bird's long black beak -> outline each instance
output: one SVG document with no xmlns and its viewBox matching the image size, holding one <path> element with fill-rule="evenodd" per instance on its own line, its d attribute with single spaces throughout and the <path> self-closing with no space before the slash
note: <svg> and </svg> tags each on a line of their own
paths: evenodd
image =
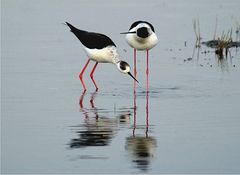
<svg viewBox="0 0 240 175">
<path fill-rule="evenodd" d="M 131 31 L 133 32 L 123 32 L 119 34 L 133 34 L 137 32 L 135 31 Z"/>
<path fill-rule="evenodd" d="M 128 74 L 138 83 L 139 83 L 135 78 L 129 71 Z"/>
</svg>

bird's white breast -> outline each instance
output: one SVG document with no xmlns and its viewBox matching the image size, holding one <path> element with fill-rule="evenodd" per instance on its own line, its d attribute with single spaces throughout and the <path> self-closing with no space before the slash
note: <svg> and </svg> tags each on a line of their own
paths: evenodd
<svg viewBox="0 0 240 175">
<path fill-rule="evenodd" d="M 128 34 L 126 35 L 126 39 L 128 43 L 131 47 L 136 48 L 138 50 L 147 50 L 151 49 L 158 43 L 158 39 L 155 33 L 152 33 L 149 37 L 145 38 L 141 38 L 139 37 L 135 34 Z"/>
<path fill-rule="evenodd" d="M 107 46 L 109 47 L 106 47 L 102 49 L 90 49 L 85 47 L 85 49 L 86 53 L 91 60 L 96 61 L 102 63 L 115 63 L 119 61 L 119 55 L 118 55 L 116 47 L 112 46 Z"/>
</svg>

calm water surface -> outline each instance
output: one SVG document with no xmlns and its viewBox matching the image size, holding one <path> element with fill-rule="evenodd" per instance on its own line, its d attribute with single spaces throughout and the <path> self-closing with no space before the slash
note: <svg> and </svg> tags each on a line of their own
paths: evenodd
<svg viewBox="0 0 240 175">
<path fill-rule="evenodd" d="M 240 21 L 239 11 L 240 0 L 166 1 L 162 0 L 150 1 L 101 1 L 92 0 L 70 1 L 2 0 L 1 5 L 2 16 L 1 21 L 2 28 L 1 75 L 1 173 L 147 173 L 240 173 L 240 138 L 240 110 L 239 106 L 240 98 L 240 50 L 235 48 L 230 50 L 231 58 L 222 63 L 217 60 L 213 50 L 202 47 L 199 51 L 199 59 L 196 51 L 193 59 L 188 61 L 193 55 L 195 36 L 192 23 L 193 19 L 199 19 L 201 30 L 202 40 L 209 40 L 213 38 L 216 17 L 218 21 L 217 34 L 221 35 L 222 31 L 226 32 L 232 28 L 234 38 L 236 29 Z M 131 78 L 119 73 L 113 65 L 107 64 L 100 64 L 96 71 L 95 78 L 100 88 L 99 92 L 94 92 L 94 87 L 89 77 L 90 67 L 84 77 L 88 91 L 83 94 L 78 75 L 87 58 L 79 42 L 62 22 L 68 21 L 80 28 L 109 35 L 117 45 L 124 60 L 133 65 L 133 50 L 128 46 L 120 32 L 127 31 L 132 22 L 139 19 L 149 20 L 154 26 L 160 42 L 155 48 L 150 51 L 150 91 L 146 94 L 145 81 L 145 52 L 137 52 L 138 79 L 137 94 L 133 95 L 133 83 Z"/>
</svg>

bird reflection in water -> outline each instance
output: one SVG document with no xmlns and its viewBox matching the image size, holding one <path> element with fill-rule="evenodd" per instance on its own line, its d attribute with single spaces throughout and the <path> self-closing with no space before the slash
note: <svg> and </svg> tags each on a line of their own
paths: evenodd
<svg viewBox="0 0 240 175">
<path fill-rule="evenodd" d="M 112 111 L 96 108 L 94 102 L 96 94 L 97 96 L 97 91 L 95 91 L 95 92 L 91 94 L 90 102 L 91 108 L 89 109 L 84 107 L 83 102 L 84 104 L 85 91 L 81 96 L 79 102 L 80 110 L 83 114 L 85 117 L 84 123 L 80 125 L 71 127 L 78 135 L 78 137 L 71 140 L 69 144 L 69 147 L 73 149 L 74 148 L 81 148 L 91 146 L 105 146 L 109 145 L 112 139 L 118 130 L 118 124 L 128 123 L 130 121 L 130 117 L 131 113 L 129 109 L 121 110 L 117 111 L 117 115 L 113 117 L 110 114 Z M 94 114 L 94 117 L 91 115 Z M 107 116 L 110 115 L 110 117 Z"/>
<path fill-rule="evenodd" d="M 146 95 L 146 122 L 145 131 L 144 135 L 138 134 L 140 135 L 135 134 L 136 130 L 140 130 L 142 128 L 137 126 L 136 125 L 136 111 L 137 107 L 136 104 L 136 92 L 134 92 L 134 120 L 133 131 L 132 136 L 126 138 L 126 144 L 125 148 L 128 152 L 131 158 L 133 163 L 136 164 L 136 167 L 143 171 L 145 171 L 149 170 L 149 166 L 153 158 L 156 146 L 157 146 L 156 141 L 157 140 L 153 137 L 149 136 L 148 131 L 149 131 L 148 116 L 148 94 L 149 92 L 147 90 Z"/>
</svg>

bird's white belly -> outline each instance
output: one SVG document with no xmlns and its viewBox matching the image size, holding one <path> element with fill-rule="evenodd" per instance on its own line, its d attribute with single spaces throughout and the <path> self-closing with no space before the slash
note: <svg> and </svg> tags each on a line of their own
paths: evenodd
<svg viewBox="0 0 240 175">
<path fill-rule="evenodd" d="M 114 62 L 113 57 L 114 59 L 115 51 L 110 47 L 105 47 L 107 48 L 99 49 L 93 49 L 85 48 L 85 50 L 89 58 L 94 61 L 102 63 L 112 63 Z"/>
<path fill-rule="evenodd" d="M 158 43 L 158 39 L 156 35 L 154 34 L 153 34 L 148 37 L 144 39 L 138 37 L 134 34 L 127 34 L 126 37 L 126 39 L 129 45 L 134 48 L 138 50 L 147 50 L 151 49 Z"/>
</svg>

